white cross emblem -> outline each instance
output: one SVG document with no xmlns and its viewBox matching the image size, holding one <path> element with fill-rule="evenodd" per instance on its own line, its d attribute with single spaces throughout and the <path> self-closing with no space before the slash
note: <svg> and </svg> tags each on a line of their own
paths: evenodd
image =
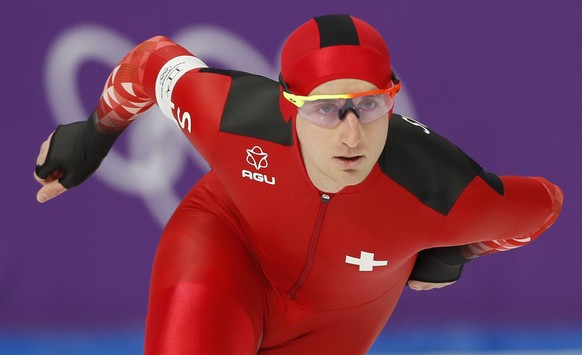
<svg viewBox="0 0 582 355">
<path fill-rule="evenodd" d="M 345 263 L 359 266 L 359 271 L 373 271 L 374 266 L 386 266 L 389 262 L 385 260 L 374 260 L 374 253 L 364 252 L 366 251 L 361 251 L 360 258 L 356 258 L 351 256 L 346 256 Z"/>
</svg>

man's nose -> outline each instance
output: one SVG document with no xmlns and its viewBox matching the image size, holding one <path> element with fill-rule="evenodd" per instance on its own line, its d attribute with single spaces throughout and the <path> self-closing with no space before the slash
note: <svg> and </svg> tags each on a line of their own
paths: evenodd
<svg viewBox="0 0 582 355">
<path fill-rule="evenodd" d="M 341 134 L 340 138 L 343 144 L 344 144 L 351 148 L 355 148 L 360 144 L 361 140 L 361 124 L 358 118 L 352 110 L 348 110 L 345 114 L 340 124 Z"/>
</svg>

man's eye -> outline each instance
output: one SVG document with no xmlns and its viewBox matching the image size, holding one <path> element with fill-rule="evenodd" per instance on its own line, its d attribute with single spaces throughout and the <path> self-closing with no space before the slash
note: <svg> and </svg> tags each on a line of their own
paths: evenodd
<svg viewBox="0 0 582 355">
<path fill-rule="evenodd" d="M 317 109 L 317 111 L 324 114 L 328 114 L 333 113 L 338 111 L 337 107 L 331 104 L 322 104 L 324 105 L 320 105 Z"/>
<path fill-rule="evenodd" d="M 359 109 L 370 110 L 375 108 L 376 106 L 376 102 L 372 99 L 367 99 L 363 101 L 358 105 L 358 107 Z"/>
</svg>

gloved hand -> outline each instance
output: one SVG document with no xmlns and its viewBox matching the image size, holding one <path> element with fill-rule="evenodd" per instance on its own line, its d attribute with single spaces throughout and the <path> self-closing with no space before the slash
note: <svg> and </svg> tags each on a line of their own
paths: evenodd
<svg viewBox="0 0 582 355">
<path fill-rule="evenodd" d="M 418 253 L 417 259 L 411 274 L 409 280 L 419 281 L 427 283 L 443 283 L 454 282 L 460 278 L 464 264 L 470 261 L 470 259 L 466 259 L 460 254 L 458 245 L 450 247 L 444 247 L 425 249 Z"/>
<path fill-rule="evenodd" d="M 97 131 L 95 125 L 96 120 L 94 112 L 87 121 L 58 126 L 56 130 L 42 145 L 37 161 L 37 165 L 35 169 L 35 179 L 44 186 L 37 193 L 37 201 L 44 202 L 55 197 L 70 188 L 77 186 L 87 179 L 99 166 L 120 134 L 102 134 Z"/>
</svg>

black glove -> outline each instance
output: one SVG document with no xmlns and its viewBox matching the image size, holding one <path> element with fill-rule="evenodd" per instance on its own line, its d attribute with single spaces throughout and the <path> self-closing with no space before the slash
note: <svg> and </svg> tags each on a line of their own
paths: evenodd
<svg viewBox="0 0 582 355">
<path fill-rule="evenodd" d="M 425 249 L 418 253 L 417 259 L 411 274 L 408 280 L 414 280 L 432 283 L 443 283 L 457 281 L 460 277 L 464 264 L 472 260 L 466 259 L 460 254 L 460 247 L 455 246 L 451 247 L 444 247 Z"/>
<path fill-rule="evenodd" d="M 64 174 L 58 181 L 67 189 L 74 187 L 80 184 L 85 180 L 98 168 L 102 161 L 108 153 L 115 141 L 119 137 L 120 133 L 110 134 L 104 134 L 97 132 L 96 125 L 95 111 L 88 120 L 65 125 L 58 126 L 51 139 L 47 157 L 44 163 L 36 166 L 35 171 L 40 178 L 45 179 L 51 174 L 60 169 Z"/>
</svg>

